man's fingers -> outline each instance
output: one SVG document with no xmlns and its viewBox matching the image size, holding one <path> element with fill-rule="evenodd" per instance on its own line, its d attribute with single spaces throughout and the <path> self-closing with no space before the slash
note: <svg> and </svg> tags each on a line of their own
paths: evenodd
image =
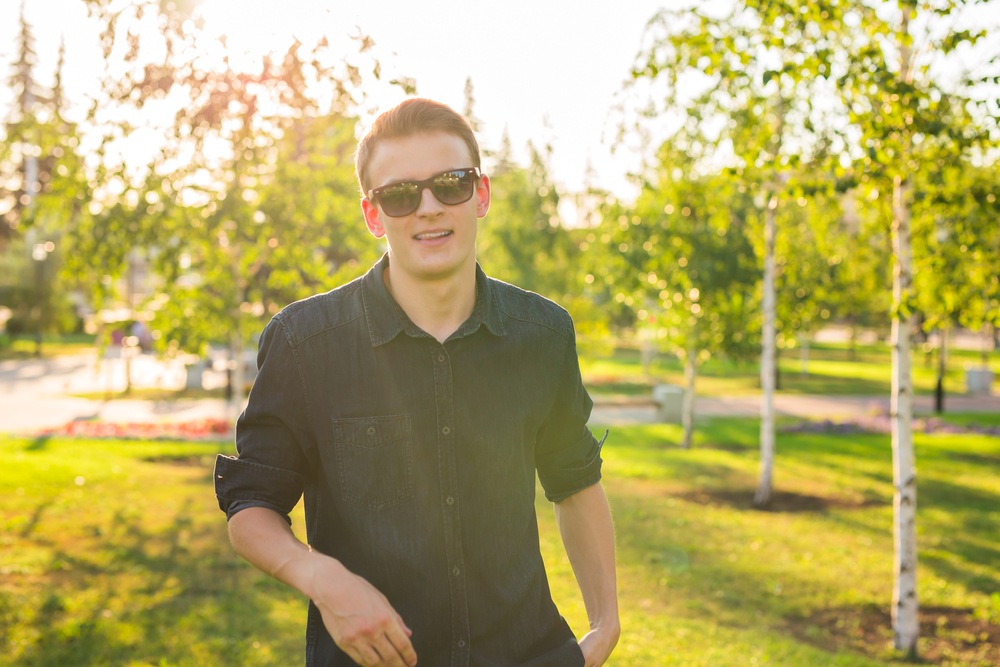
<svg viewBox="0 0 1000 667">
<path fill-rule="evenodd" d="M 351 659 L 364 667 L 373 667 L 382 664 L 376 651 L 369 645 L 361 645 L 363 646 L 346 647 L 342 647 Z"/>
<path fill-rule="evenodd" d="M 361 643 L 343 648 L 350 658 L 364 667 L 414 667 L 416 660 L 412 647 L 408 650 L 413 659 L 405 657 L 384 635 L 380 640 L 370 643 Z"/>
<path fill-rule="evenodd" d="M 402 663 L 405 667 L 414 667 L 417 663 L 417 657 L 409 637 L 413 634 L 400 619 L 399 625 L 390 626 L 386 632 L 386 638 L 395 653 L 400 656 Z"/>
</svg>

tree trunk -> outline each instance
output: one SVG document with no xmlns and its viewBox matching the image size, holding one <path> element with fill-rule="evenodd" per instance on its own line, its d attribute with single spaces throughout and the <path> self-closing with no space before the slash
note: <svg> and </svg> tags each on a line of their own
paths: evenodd
<svg viewBox="0 0 1000 667">
<path fill-rule="evenodd" d="M 809 377 L 809 372 L 808 368 L 810 351 L 810 341 L 809 336 L 800 333 L 799 338 L 800 360 L 800 377 L 805 378 Z"/>
<path fill-rule="evenodd" d="M 685 377 L 685 390 L 682 397 L 682 410 L 681 414 L 683 433 L 682 447 L 689 450 L 693 445 L 695 389 L 697 370 L 697 347 L 692 343 L 688 348 L 686 356 L 684 373 Z"/>
<path fill-rule="evenodd" d="M 944 412 L 945 408 L 945 398 L 944 381 L 946 373 L 947 359 L 948 335 L 948 328 L 946 324 L 942 326 L 939 336 L 938 357 L 938 364 L 935 391 L 935 402 L 934 409 L 936 413 L 940 414 Z"/>
<path fill-rule="evenodd" d="M 772 197 L 767 206 L 764 229 L 765 243 L 763 288 L 762 302 L 763 310 L 762 349 L 760 373 L 762 392 L 760 431 L 760 447 L 761 451 L 760 474 L 757 490 L 753 501 L 755 506 L 764 507 L 770 502 L 773 492 L 773 470 L 775 449 L 774 396 L 776 381 L 776 306 L 775 283 L 775 210 L 777 203 L 776 197 Z"/>
<path fill-rule="evenodd" d="M 895 649 L 905 652 L 910 659 L 916 657 L 919 634 L 917 581 L 916 510 L 916 476 L 912 429 L 913 400 L 911 366 L 911 333 L 914 320 L 911 310 L 912 271 L 908 189 L 901 176 L 894 178 L 892 235 L 895 260 L 893 287 L 894 315 L 892 323 L 892 381 L 891 416 L 894 481 L 894 580 L 892 610 L 892 621 Z"/>
</svg>

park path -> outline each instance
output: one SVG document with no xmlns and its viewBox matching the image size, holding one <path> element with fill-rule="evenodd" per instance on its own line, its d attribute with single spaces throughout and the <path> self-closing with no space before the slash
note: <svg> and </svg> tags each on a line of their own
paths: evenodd
<svg viewBox="0 0 1000 667">
<path fill-rule="evenodd" d="M 42 430 L 58 428 L 73 421 L 96 420 L 114 423 L 141 423 L 186 422 L 206 420 L 234 420 L 240 407 L 221 399 L 183 399 L 163 401 L 118 399 L 82 398 L 73 395 L 98 396 L 102 393 L 116 394 L 124 388 L 124 364 L 120 358 L 97 359 L 93 353 L 36 360 L 0 361 L 0 433 L 35 433 Z M 779 415 L 835 419 L 888 413 L 889 396 L 825 396 L 780 394 L 775 397 L 775 408 Z M 652 401 L 605 401 L 597 398 L 591 419 L 594 424 L 613 425 L 657 422 L 656 408 Z M 132 362 L 133 387 L 182 388 L 184 383 L 184 367 L 178 363 L 164 363 L 149 355 L 141 355 Z M 700 416 L 757 416 L 761 399 L 757 396 L 715 397 L 698 396 L 696 400 L 696 414 Z M 945 407 L 948 412 L 1000 412 L 1000 395 L 952 395 L 946 397 Z M 932 397 L 922 396 L 916 398 L 916 414 L 930 414 L 933 409 Z M 206 388 L 219 387 L 224 381 L 224 374 L 208 372 L 204 380 Z"/>
</svg>

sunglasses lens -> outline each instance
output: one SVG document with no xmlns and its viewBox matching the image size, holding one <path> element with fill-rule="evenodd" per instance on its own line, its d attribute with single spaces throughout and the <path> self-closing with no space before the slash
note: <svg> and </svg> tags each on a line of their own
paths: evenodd
<svg viewBox="0 0 1000 667">
<path fill-rule="evenodd" d="M 455 205 L 464 203 L 471 198 L 476 189 L 477 173 L 476 169 L 459 169 L 442 173 L 423 181 L 402 182 L 374 189 L 371 194 L 386 215 L 393 217 L 401 217 L 411 214 L 419 207 L 423 189 L 428 187 L 439 202 L 446 205 Z"/>
<path fill-rule="evenodd" d="M 442 203 L 448 205 L 456 205 L 468 201 L 474 192 L 475 186 L 474 173 L 469 170 L 456 170 L 439 175 L 432 181 L 431 190 L 435 197 Z"/>
<path fill-rule="evenodd" d="M 380 189 L 378 200 L 383 210 L 387 215 L 395 217 L 403 216 L 413 212 L 419 206 L 420 192 L 419 186 L 409 183 L 401 183 Z"/>
</svg>

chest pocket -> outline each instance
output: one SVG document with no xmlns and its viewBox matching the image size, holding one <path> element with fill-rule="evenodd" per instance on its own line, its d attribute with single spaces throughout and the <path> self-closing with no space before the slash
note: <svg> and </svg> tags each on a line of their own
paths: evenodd
<svg viewBox="0 0 1000 667">
<path fill-rule="evenodd" d="M 384 510 L 414 497 L 410 415 L 396 415 L 338 419 L 333 419 L 337 470 L 343 500 L 375 511 Z"/>
</svg>

